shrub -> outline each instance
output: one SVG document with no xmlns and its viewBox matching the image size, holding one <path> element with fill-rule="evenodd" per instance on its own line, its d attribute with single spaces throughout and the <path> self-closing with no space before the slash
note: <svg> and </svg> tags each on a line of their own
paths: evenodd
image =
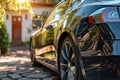
<svg viewBox="0 0 120 80">
<path fill-rule="evenodd" d="M 8 36 L 6 29 L 5 23 L 2 21 L 0 23 L 0 49 L 2 54 L 3 54 L 7 53 L 10 47 L 10 44 Z"/>
</svg>

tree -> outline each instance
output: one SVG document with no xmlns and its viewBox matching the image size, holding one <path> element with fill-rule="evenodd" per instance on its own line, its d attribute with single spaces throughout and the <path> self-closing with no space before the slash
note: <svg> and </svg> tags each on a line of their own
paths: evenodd
<svg viewBox="0 0 120 80">
<path fill-rule="evenodd" d="M 9 6 L 7 5 L 11 2 L 7 0 L 0 0 L 0 53 L 2 53 L 2 54 L 7 52 L 9 49 L 9 40 L 8 35 L 6 29 L 5 22 L 4 24 L 3 17 L 5 12 L 5 8 Z"/>
<path fill-rule="evenodd" d="M 8 35 L 6 29 L 5 24 L 2 20 L 0 23 L 0 28 L 1 26 L 0 31 L 0 50 L 2 54 L 3 52 L 3 54 L 7 52 L 8 52 L 10 44 L 9 41 Z"/>
</svg>

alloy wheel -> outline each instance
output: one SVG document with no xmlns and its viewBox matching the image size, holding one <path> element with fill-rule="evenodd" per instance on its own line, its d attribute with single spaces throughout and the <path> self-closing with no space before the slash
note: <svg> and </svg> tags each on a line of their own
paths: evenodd
<svg viewBox="0 0 120 80">
<path fill-rule="evenodd" d="M 76 67 L 75 54 L 73 46 L 70 41 L 69 43 L 69 41 L 70 40 L 65 40 L 63 44 L 61 49 L 60 62 L 60 69 L 61 79 L 64 80 L 75 80 L 75 75 L 76 77 L 75 73 L 76 75 Z"/>
</svg>

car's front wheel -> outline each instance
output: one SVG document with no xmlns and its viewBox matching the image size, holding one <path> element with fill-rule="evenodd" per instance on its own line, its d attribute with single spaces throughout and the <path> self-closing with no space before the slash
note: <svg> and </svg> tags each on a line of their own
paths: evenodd
<svg viewBox="0 0 120 80">
<path fill-rule="evenodd" d="M 84 80 L 82 79 L 81 79 L 80 70 L 81 72 L 79 65 L 79 63 L 77 53 L 75 49 L 75 45 L 74 45 L 73 41 L 70 36 L 67 36 L 65 40 L 64 40 L 60 49 L 60 54 L 59 58 L 60 56 L 59 64 L 61 79 L 64 80 Z"/>
</svg>

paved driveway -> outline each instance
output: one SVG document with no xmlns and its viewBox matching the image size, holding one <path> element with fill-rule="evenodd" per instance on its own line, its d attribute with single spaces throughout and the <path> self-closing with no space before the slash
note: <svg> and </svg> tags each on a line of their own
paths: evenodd
<svg viewBox="0 0 120 80">
<path fill-rule="evenodd" d="M 61 80 L 58 77 L 58 75 L 53 74 L 53 72 L 40 65 L 39 67 L 32 67 L 30 63 L 30 57 L 28 49 L 28 47 L 13 47 L 12 46 L 10 55 L 6 56 L 0 56 L 0 80 Z"/>
</svg>

